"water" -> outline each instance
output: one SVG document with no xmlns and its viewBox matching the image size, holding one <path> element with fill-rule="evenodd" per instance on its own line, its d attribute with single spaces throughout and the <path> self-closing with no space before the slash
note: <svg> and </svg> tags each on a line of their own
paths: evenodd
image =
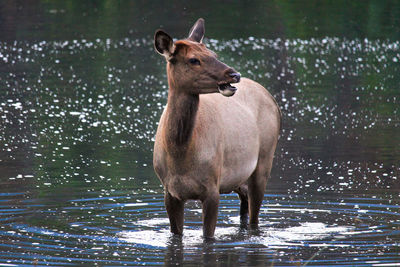
<svg viewBox="0 0 400 267">
<path fill-rule="evenodd" d="M 0 7 L 0 14 L 10 14 L 1 27 L 3 34 L 0 46 L 0 265 L 198 265 L 360 265 L 393 266 L 400 263 L 400 150 L 398 146 L 400 142 L 399 42 L 394 27 L 399 9 L 397 3 L 388 11 L 386 4 L 370 3 L 377 17 L 392 18 L 390 23 L 384 19 L 371 22 L 367 32 L 363 30 L 365 14 L 349 14 L 351 27 L 319 22 L 318 15 L 311 15 L 315 7 L 308 6 L 306 20 L 294 11 L 298 4 L 258 4 L 267 9 L 280 9 L 281 15 L 254 18 L 227 16 L 237 20 L 236 29 L 221 22 L 219 17 L 206 17 L 207 45 L 219 54 L 220 58 L 246 76 L 264 84 L 276 98 L 284 114 L 282 131 L 271 177 L 268 184 L 260 216 L 260 230 L 252 231 L 239 228 L 239 199 L 233 194 L 221 196 L 215 243 L 202 240 L 201 205 L 194 201 L 186 203 L 184 237 L 171 237 L 163 200 L 163 190 L 152 169 L 152 144 L 158 119 L 166 102 L 167 88 L 164 61 L 153 51 L 152 33 L 162 25 L 175 37 L 183 37 L 197 17 L 190 10 L 196 8 L 202 14 L 208 9 L 201 7 L 155 7 L 150 4 L 136 3 L 140 9 L 131 4 L 107 5 L 107 1 L 96 1 L 94 5 L 38 2 L 27 7 L 5 1 Z M 369 4 L 348 7 L 339 3 L 333 13 L 336 18 L 345 7 L 351 10 L 365 10 Z M 186 17 L 167 20 L 163 10 L 179 9 Z M 271 28 L 263 31 L 262 21 L 270 21 Z M 142 21 L 147 23 L 141 27 L 133 27 Z M 220 3 L 213 12 L 223 9 Z M 22 21 L 15 25 L 14 17 Z M 333 7 L 325 3 L 327 11 Z"/>
</svg>

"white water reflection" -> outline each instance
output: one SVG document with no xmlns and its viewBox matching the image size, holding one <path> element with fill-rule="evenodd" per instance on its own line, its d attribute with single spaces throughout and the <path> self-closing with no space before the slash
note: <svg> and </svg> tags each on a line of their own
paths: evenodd
<svg viewBox="0 0 400 267">
<path fill-rule="evenodd" d="M 308 244 L 311 246 L 326 246 L 323 241 L 329 237 L 331 241 L 336 235 L 338 240 L 352 233 L 356 228 L 352 226 L 334 226 L 319 222 L 302 222 L 299 226 L 295 226 L 286 228 L 260 228 L 261 234 L 253 236 L 250 235 L 250 238 L 240 241 L 241 245 L 257 245 L 266 246 L 270 248 L 284 248 L 296 246 L 304 246 L 304 242 L 311 241 L 321 240 L 321 243 Z M 139 225 L 144 225 L 154 227 L 160 226 L 163 228 L 159 230 L 124 231 L 117 234 L 121 240 L 131 243 L 151 246 L 156 247 L 167 247 L 172 235 L 169 230 L 169 223 L 168 219 L 159 218 L 157 219 L 147 220 L 138 222 Z M 201 227 L 196 229 L 185 227 L 182 242 L 185 246 L 194 246 L 203 243 L 203 235 Z M 215 234 L 215 243 L 224 243 L 230 240 L 233 236 L 237 236 L 239 230 L 239 225 L 225 227 L 221 226 L 217 227 Z M 327 246 L 337 246 L 337 244 L 332 243 Z M 339 244 L 340 247 L 349 246 L 344 244 Z"/>
<path fill-rule="evenodd" d="M 284 229 L 270 229 L 267 231 L 268 235 L 267 237 L 261 238 L 263 244 L 264 244 L 271 248 L 285 248 L 288 246 L 297 246 L 301 245 L 305 242 L 313 240 L 320 240 L 322 241 L 327 238 L 331 238 L 338 235 L 342 236 L 347 234 L 356 228 L 349 226 L 331 226 L 324 223 L 318 222 L 303 222 L 299 226 L 291 227 Z M 310 246 L 319 246 L 323 245 L 323 241 L 322 243 L 318 243 L 310 244 Z"/>
</svg>

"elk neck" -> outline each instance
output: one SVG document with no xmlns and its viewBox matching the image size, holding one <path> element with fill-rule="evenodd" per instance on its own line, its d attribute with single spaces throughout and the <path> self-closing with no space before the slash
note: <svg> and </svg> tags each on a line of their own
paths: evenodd
<svg viewBox="0 0 400 267">
<path fill-rule="evenodd" d="M 173 87 L 173 83 L 169 82 L 168 103 L 166 121 L 165 137 L 168 145 L 172 151 L 170 152 L 177 152 L 180 154 L 188 149 L 188 145 L 193 133 L 199 102 L 199 95 L 195 94 L 190 94 Z"/>
</svg>

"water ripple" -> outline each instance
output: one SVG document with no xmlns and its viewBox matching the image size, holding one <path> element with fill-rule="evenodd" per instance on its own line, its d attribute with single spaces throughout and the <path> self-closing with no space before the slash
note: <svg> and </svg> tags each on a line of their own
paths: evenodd
<svg viewBox="0 0 400 267">
<path fill-rule="evenodd" d="M 186 220 L 183 238 L 178 241 L 169 233 L 169 222 L 162 203 L 162 195 L 155 195 L 150 203 L 133 203 L 122 191 L 120 195 L 114 192 L 112 196 L 105 198 L 72 199 L 65 202 L 79 204 L 78 209 L 91 207 L 90 214 L 75 213 L 74 209 L 41 206 L 42 211 L 52 210 L 48 215 L 39 212 L 43 219 L 28 219 L 39 216 L 34 209 L 23 221 L 3 224 L 0 233 L 0 239 L 13 241 L 4 241 L 0 247 L 4 250 L 14 251 L 19 250 L 24 253 L 9 253 L 0 262 L 14 264 L 24 263 L 31 264 L 38 262 L 50 265 L 91 262 L 106 264 L 152 264 L 163 260 L 163 255 L 169 253 L 171 246 L 182 246 L 182 253 L 189 254 L 209 246 L 217 253 L 242 254 L 241 250 L 268 249 L 270 255 L 279 255 L 281 264 L 290 264 L 293 257 L 311 250 L 319 254 L 307 263 L 320 264 L 328 264 L 330 260 L 321 260 L 328 254 L 338 250 L 357 250 L 358 256 L 357 262 L 366 264 L 372 259 L 368 257 L 371 250 L 383 250 L 387 256 L 379 262 L 391 263 L 396 261 L 396 252 L 400 243 L 399 236 L 400 214 L 396 205 L 387 205 L 385 199 L 374 199 L 374 203 L 363 203 L 364 199 L 351 198 L 338 202 L 333 199 L 316 200 L 309 202 L 294 198 L 288 204 L 287 195 L 265 195 L 265 202 L 260 214 L 260 230 L 254 231 L 240 228 L 240 221 L 238 213 L 239 201 L 235 195 L 222 196 L 216 235 L 216 242 L 205 245 L 202 235 L 202 225 L 198 202 L 189 202 L 186 206 Z M 22 208 L 0 212 L 0 218 L 12 216 L 12 210 L 16 215 Z M 125 258 L 127 251 L 140 254 L 135 262 Z M 114 204 L 97 205 L 100 202 L 119 201 Z M 152 204 L 153 212 L 140 208 Z M 356 205 L 363 207 L 362 211 L 350 208 Z M 67 213 L 60 214 L 59 210 L 65 210 Z M 277 256 L 271 256 L 272 263 Z M 343 263 L 350 263 L 344 258 Z M 61 224 L 56 221 L 66 221 Z M 43 220 L 47 221 L 42 227 Z M 148 214 L 143 216 L 142 211 Z M 380 239 L 379 243 L 374 241 Z"/>
</svg>

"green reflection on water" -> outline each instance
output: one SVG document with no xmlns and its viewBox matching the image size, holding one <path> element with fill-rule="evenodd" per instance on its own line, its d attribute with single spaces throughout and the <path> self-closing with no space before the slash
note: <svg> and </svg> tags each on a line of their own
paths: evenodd
<svg viewBox="0 0 400 267">
<path fill-rule="evenodd" d="M 27 39 L 47 40 L 51 39 L 68 40 L 74 39 L 117 38 L 123 36 L 151 36 L 156 28 L 163 27 L 176 31 L 180 37 L 187 32 L 187 26 L 200 17 L 206 18 L 208 36 L 231 39 L 246 36 L 273 38 L 279 37 L 292 38 L 303 38 L 333 36 L 352 38 L 383 38 L 398 39 L 400 32 L 399 28 L 400 8 L 398 1 L 343 1 L 289 1 L 285 0 L 265 1 L 184 1 L 161 2 L 157 1 L 121 1 L 98 0 L 94 1 L 38 1 L 30 2 L 29 6 L 15 1 L 3 1 L 0 7 L 0 12 L 5 14 L 0 28 L 5 35 L 0 36 L 2 40 Z"/>
</svg>

